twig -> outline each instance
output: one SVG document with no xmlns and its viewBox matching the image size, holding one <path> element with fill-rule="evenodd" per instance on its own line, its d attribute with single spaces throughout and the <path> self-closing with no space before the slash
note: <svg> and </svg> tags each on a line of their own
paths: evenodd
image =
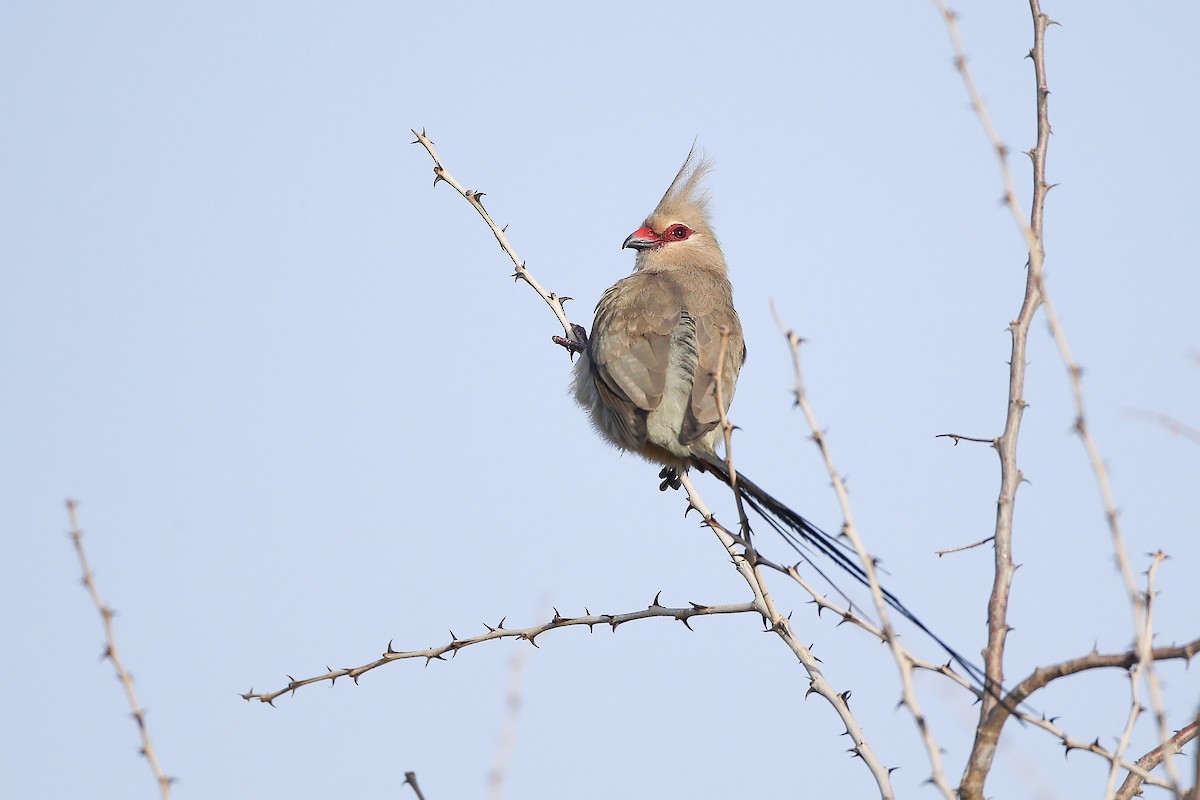
<svg viewBox="0 0 1200 800">
<path fill-rule="evenodd" d="M 1146 784 L 1170 790 L 1170 784 L 1152 775 L 1149 770 L 1131 762 L 1119 758 L 1099 744 L 1099 739 L 1087 742 L 1069 735 L 1052 720 L 1033 716 L 1020 711 L 1014 715 L 1023 722 L 1046 731 L 1055 737 L 1064 748 L 1064 755 L 1076 750 L 1092 753 L 1110 762 L 1117 761 L 1122 767 L 1139 776 Z"/>
<path fill-rule="evenodd" d="M 1126 723 L 1114 752 L 1118 756 L 1122 756 L 1130 744 L 1136 723 L 1144 709 L 1140 699 L 1140 686 L 1142 678 L 1153 659 L 1153 653 L 1149 650 L 1139 650 L 1137 663 L 1133 664 L 1129 674 L 1130 682 L 1130 707 Z M 1147 574 L 1145 614 L 1146 638 L 1147 642 L 1152 640 L 1153 633 L 1152 614 L 1151 615 L 1154 581 L 1158 568 L 1165 556 L 1160 550 L 1155 556 Z M 1118 765 L 1114 762 L 1110 767 L 1105 796 L 1111 796 L 1116 788 Z M 1159 741 L 1166 741 L 1161 736 Z"/>
<path fill-rule="evenodd" d="M 426 800 L 418 784 L 415 772 L 410 771 L 405 773 L 405 779 L 404 784 L 411 786 L 418 799 L 419 800 Z"/>
<path fill-rule="evenodd" d="M 1182 436 L 1200 445 L 1200 430 L 1178 420 L 1164 412 L 1153 412 L 1141 410 L 1126 411 L 1127 415 L 1155 421 L 1172 434 Z"/>
<path fill-rule="evenodd" d="M 77 554 L 82 576 L 82 582 L 101 617 L 105 635 L 104 657 L 110 661 L 123 687 L 133 717 L 137 725 L 141 741 L 140 753 L 146 758 L 151 769 L 163 800 L 169 800 L 171 786 L 175 779 L 166 775 L 159 762 L 147 729 L 145 713 L 139 702 L 134 689 L 132 677 L 124 666 L 116 645 L 113 622 L 115 612 L 101 600 L 82 542 L 83 533 L 77 522 L 77 502 L 68 498 L 66 504 L 71 529 L 69 534 Z"/>
<path fill-rule="evenodd" d="M 897 667 L 902 688 L 902 701 L 911 714 L 924 744 L 931 767 L 930 781 L 939 789 L 947 800 L 953 800 L 954 794 L 945 775 L 942 762 L 942 751 L 918 702 L 914 686 L 911 658 L 901 646 L 889 620 L 889 616 L 875 569 L 875 560 L 868 552 L 858 533 L 845 484 L 834 463 L 823 432 L 808 401 L 802 377 L 799 352 L 800 337 L 783 325 L 772 303 L 771 311 L 781 332 L 787 340 L 791 354 L 795 381 L 794 387 L 795 403 L 802 411 L 830 476 L 844 520 L 842 532 L 850 542 L 862 563 L 879 619 L 882 639 L 888 644 Z"/>
<path fill-rule="evenodd" d="M 506 713 L 497 748 L 496 759 L 488 780 L 491 797 L 495 800 L 502 800 L 508 764 L 516 739 L 517 723 L 521 707 L 521 685 L 530 655 L 528 651 L 522 651 L 514 655 L 510 663 L 508 688 L 505 701 Z"/>
<path fill-rule="evenodd" d="M 1147 771 L 1151 770 L 1165 758 L 1168 751 L 1178 755 L 1184 745 L 1195 739 L 1200 728 L 1200 722 L 1193 721 L 1172 735 L 1166 743 L 1161 744 L 1138 759 L 1136 766 Z M 1144 779 L 1142 775 L 1131 770 L 1114 796 L 1114 800 L 1129 800 L 1140 793 L 1140 789 Z"/>
<path fill-rule="evenodd" d="M 505 631 L 500 627 L 477 639 L 481 641 L 506 636 L 532 639 L 544 631 L 568 624 L 616 624 L 643 616 L 674 616 L 687 624 L 688 617 L 705 613 L 742 613 L 752 610 L 760 614 L 774 631 L 786 642 L 807 670 L 810 677 L 810 690 L 824 697 L 837 711 L 854 743 L 850 752 L 864 761 L 878 784 L 883 800 L 893 800 L 890 773 L 878 760 L 865 738 L 846 701 L 850 693 L 838 694 L 823 676 L 815 658 L 795 636 L 787 619 L 778 613 L 763 582 L 750 563 L 755 554 L 739 552 L 738 547 L 748 540 L 732 536 L 708 511 L 687 476 L 683 475 L 680 483 L 687 488 L 690 505 L 703 515 L 705 525 L 713 530 L 751 589 L 755 599 L 752 603 L 726 607 L 723 611 L 688 609 L 662 609 L 662 613 L 641 612 L 613 617 L 589 617 L 579 620 L 562 620 L 522 632 Z M 424 147 L 434 161 L 435 182 L 443 181 L 450 185 L 473 206 L 483 218 L 517 269 L 514 277 L 529 283 L 554 311 L 567 335 L 564 344 L 581 342 L 579 331 L 566 317 L 561 298 L 542 289 L 532 277 L 507 240 L 504 230 L 496 225 L 479 200 L 482 194 L 464 188 L 445 168 L 427 135 L 413 130 L 417 143 Z M 282 694 L 309 683 L 346 677 L 356 679 L 364 673 L 395 659 L 421 657 L 432 660 L 476 641 L 455 639 L 450 645 L 402 654 L 389 651 L 379 660 L 354 669 L 329 670 L 327 674 L 299 681 L 292 679 L 286 688 L 270 694 L 245 693 L 242 697 L 270 703 Z M 687 614 L 681 619 L 676 613 Z"/>
<path fill-rule="evenodd" d="M 568 341 L 579 342 L 577 333 L 567 317 L 563 304 L 570 297 L 562 297 L 546 291 L 529 271 L 507 239 L 506 230 L 496 224 L 481 202 L 484 193 L 465 188 L 445 169 L 432 141 L 423 131 L 411 130 L 416 139 L 413 143 L 422 145 L 434 162 L 434 187 L 439 182 L 445 182 L 457 191 L 479 213 L 491 230 L 501 247 L 515 266 L 514 279 L 525 281 L 547 304 L 555 314 L 564 330 Z"/>
<path fill-rule="evenodd" d="M 1038 114 L 1038 146 L 1030 153 L 1035 165 L 1033 210 L 1027 223 L 1015 193 L 1015 184 L 1009 164 L 1008 150 L 995 129 L 969 67 L 957 24 L 957 15 L 941 0 L 933 0 L 945 22 L 955 57 L 955 64 L 997 159 L 1005 192 L 1004 199 L 1020 231 L 1029 254 L 1024 297 L 1019 314 L 1009 326 L 1012 338 L 1007 409 L 1004 431 L 995 444 L 1000 459 L 1001 479 L 994 539 L 994 580 L 988 607 L 988 641 L 983 655 L 990 686 L 997 692 L 1004 682 L 1004 651 L 1008 631 L 1007 610 L 1015 566 L 1012 559 L 1012 534 L 1016 493 L 1023 476 L 1017 465 L 1017 445 L 1025 406 L 1024 389 L 1028 333 L 1033 318 L 1042 300 L 1042 271 L 1044 260 L 1042 229 L 1044 199 L 1049 187 L 1044 181 L 1044 167 L 1049 135 L 1044 74 L 1044 31 L 1049 21 L 1040 11 L 1037 0 L 1030 0 L 1034 23 L 1034 53 Z M 1008 711 L 998 705 L 994 692 L 988 692 L 982 699 L 976 737 L 959 790 L 961 797 L 982 800 L 984 783 L 993 762 L 1001 727 Z M 999 720 L 997 725 L 986 724 L 989 719 Z"/>
<path fill-rule="evenodd" d="M 837 693 L 824 676 L 818 660 L 796 635 L 788 618 L 779 613 L 760 574 L 745 553 L 739 550 L 740 541 L 718 522 L 697 492 L 688 475 L 684 473 L 680 478 L 681 484 L 687 493 L 690 506 L 701 514 L 704 525 L 713 531 L 730 557 L 736 569 L 746 582 L 754 597 L 753 605 L 762 616 L 769 629 L 780 637 L 798 659 L 810 678 L 808 694 L 816 693 L 829 703 L 842 720 L 846 733 L 855 745 L 847 751 L 862 760 L 876 781 L 882 800 L 894 800 L 895 796 L 890 781 L 890 771 L 881 763 L 866 739 L 863 731 L 848 705 L 849 692 Z"/>
<path fill-rule="evenodd" d="M 1032 694 L 1060 678 L 1095 669 L 1117 668 L 1132 669 L 1143 659 L 1143 654 L 1135 649 L 1125 652 L 1105 654 L 1094 651 L 1086 655 L 1036 669 L 1009 692 L 1004 699 L 1003 707 L 1010 709 L 1016 708 L 1025 702 Z M 1153 661 L 1181 660 L 1188 662 L 1200 652 L 1200 637 L 1185 644 L 1154 648 L 1148 656 Z"/>
<path fill-rule="evenodd" d="M 987 438 L 973 437 L 950 433 L 937 434 L 934 438 L 949 438 L 954 441 L 955 447 L 961 441 L 967 441 L 977 443 L 991 444 L 994 448 L 998 444 L 998 440 L 993 438 Z"/>
<path fill-rule="evenodd" d="M 935 554 L 940 557 L 946 555 L 969 550 L 983 545 L 993 540 L 995 536 L 988 536 L 983 539 L 973 543 L 966 545 L 935 551 Z"/>
<path fill-rule="evenodd" d="M 732 436 L 735 427 L 727 417 L 727 405 L 722 386 L 730 333 L 729 329 L 722 326 L 720 333 L 720 340 L 716 370 L 712 375 L 715 397 L 724 443 L 725 452 L 724 459 L 730 477 L 729 486 L 734 497 L 741 527 L 741 532 L 748 546 L 751 540 L 751 531 L 744 505 L 743 498 L 737 487 L 737 473 L 733 463 Z M 753 562 L 756 555 L 752 552 L 747 552 Z M 746 549 L 750 551 L 750 545 Z"/>
<path fill-rule="evenodd" d="M 444 661 L 447 653 L 453 658 L 460 650 L 489 641 L 501 639 L 513 639 L 527 641 L 536 646 L 536 638 L 549 631 L 570 627 L 585 626 L 591 629 L 598 625 L 609 626 L 614 631 L 621 625 L 632 621 L 651 618 L 673 618 L 690 629 L 689 619 L 701 616 L 754 613 L 758 610 L 753 603 L 745 603 L 708 606 L 693 603 L 689 607 L 670 608 L 659 605 L 657 595 L 654 602 L 644 610 L 619 614 L 592 614 L 588 612 L 583 617 L 562 617 L 556 610 L 551 620 L 545 623 L 521 629 L 504 628 L 504 618 L 495 626 L 485 625 L 487 632 L 478 636 L 461 638 L 450 631 L 451 639 L 449 643 L 420 650 L 395 651 L 390 641 L 387 649 L 378 659 L 357 667 L 337 669 L 326 668 L 326 673 L 302 679 L 290 677 L 287 686 L 273 692 L 258 693 L 251 690 L 239 696 L 248 701 L 255 700 L 273 705 L 277 698 L 311 684 L 328 681 L 333 685 L 339 678 L 348 677 L 357 684 L 362 675 L 387 664 L 408 659 L 425 659 L 426 665 L 433 661 Z"/>
</svg>

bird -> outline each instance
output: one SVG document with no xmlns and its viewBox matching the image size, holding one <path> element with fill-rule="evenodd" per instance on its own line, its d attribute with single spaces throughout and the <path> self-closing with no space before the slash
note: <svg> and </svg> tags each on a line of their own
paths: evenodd
<svg viewBox="0 0 1200 800">
<path fill-rule="evenodd" d="M 693 147 L 659 203 L 621 246 L 636 251 L 634 270 L 604 292 L 596 307 L 591 334 L 576 325 L 574 341 L 555 336 L 555 341 L 581 356 L 575 364 L 571 387 L 575 400 L 586 410 L 595 429 L 612 444 L 662 466 L 660 489 L 679 488 L 678 474 L 691 469 L 711 473 L 727 485 L 817 570 L 843 597 L 847 597 L 811 557 L 816 551 L 864 586 L 870 586 L 867 573 L 851 548 L 776 499 L 739 471 L 734 477 L 716 448 L 723 435 L 717 388 L 719 382 L 721 404 L 727 409 L 734 396 L 739 375 L 746 358 L 746 348 L 724 254 L 711 223 L 709 195 L 704 183 L 713 163 Z M 984 674 L 937 635 L 887 589 L 881 591 L 887 604 L 927 634 L 981 684 Z M 749 541 L 748 524 L 742 535 Z"/>
</svg>

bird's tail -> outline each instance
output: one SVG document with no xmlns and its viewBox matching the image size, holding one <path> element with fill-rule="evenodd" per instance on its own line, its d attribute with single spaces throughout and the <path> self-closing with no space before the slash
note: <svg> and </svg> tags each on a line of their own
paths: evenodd
<svg viewBox="0 0 1200 800">
<path fill-rule="evenodd" d="M 805 557 L 817 573 L 851 604 L 854 604 L 811 557 L 818 552 L 863 586 L 870 587 L 869 578 L 855 551 L 844 541 L 827 533 L 776 499 L 738 471 L 736 478 L 736 489 L 745 504 L 764 520 L 799 554 Z M 885 603 L 927 635 L 982 688 L 987 687 L 986 674 L 982 668 L 964 657 L 924 623 L 895 595 L 881 586 L 881 592 Z M 696 464 L 697 468 L 711 473 L 728 485 L 733 485 L 727 464 L 715 455 Z"/>
</svg>

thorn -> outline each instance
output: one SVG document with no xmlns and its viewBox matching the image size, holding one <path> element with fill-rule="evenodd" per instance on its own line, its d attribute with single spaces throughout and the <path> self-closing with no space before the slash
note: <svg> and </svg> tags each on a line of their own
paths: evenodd
<svg viewBox="0 0 1200 800">
<path fill-rule="evenodd" d="M 694 631 L 690 625 L 689 619 L 686 617 L 677 617 L 685 626 L 689 631 Z"/>
<path fill-rule="evenodd" d="M 385 651 L 385 655 L 392 654 L 396 652 L 393 648 L 393 641 L 395 640 L 390 639 L 388 643 L 387 647 Z M 327 671 L 329 671 L 328 668 L 327 666 Z"/>
<path fill-rule="evenodd" d="M 504 624 L 506 620 L 506 616 L 504 616 L 497 625 L 497 629 L 502 630 L 504 630 Z"/>
<path fill-rule="evenodd" d="M 846 691 L 840 694 L 841 699 L 845 702 L 848 707 L 849 705 L 849 699 L 852 694 L 850 690 L 846 690 Z"/>
<path fill-rule="evenodd" d="M 660 605 L 661 589 L 656 594 L 650 608 L 659 608 L 663 607 Z"/>
</svg>

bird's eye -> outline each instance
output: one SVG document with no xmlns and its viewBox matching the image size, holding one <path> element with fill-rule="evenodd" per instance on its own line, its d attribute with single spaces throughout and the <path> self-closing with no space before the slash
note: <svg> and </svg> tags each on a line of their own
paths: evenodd
<svg viewBox="0 0 1200 800">
<path fill-rule="evenodd" d="M 671 235 L 678 240 L 682 240 L 687 238 L 689 231 L 684 225 L 677 225 L 671 229 Z"/>
</svg>

